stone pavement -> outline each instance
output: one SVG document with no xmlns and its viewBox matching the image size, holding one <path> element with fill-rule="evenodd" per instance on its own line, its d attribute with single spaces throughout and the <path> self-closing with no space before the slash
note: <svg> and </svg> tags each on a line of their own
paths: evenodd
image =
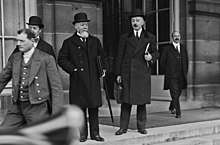
<svg viewBox="0 0 220 145">
<path fill-rule="evenodd" d="M 132 115 L 130 120 L 129 129 L 126 134 L 117 136 L 113 134 L 118 130 L 119 120 L 119 116 L 115 116 L 115 124 L 111 123 L 111 119 L 109 117 L 101 116 L 100 119 L 100 132 L 101 136 L 105 138 L 105 142 L 99 142 L 88 139 L 85 143 L 80 143 L 78 140 L 73 143 L 73 145 L 154 145 L 152 144 L 170 145 L 219 145 L 220 141 L 220 107 L 210 107 L 206 108 L 185 110 L 182 111 L 182 119 L 177 119 L 167 111 L 163 112 L 148 113 L 147 129 L 148 133 L 147 135 L 143 135 L 137 132 L 136 127 L 136 120 L 135 115 Z M 202 137 L 206 137 L 206 139 L 200 138 Z"/>
</svg>

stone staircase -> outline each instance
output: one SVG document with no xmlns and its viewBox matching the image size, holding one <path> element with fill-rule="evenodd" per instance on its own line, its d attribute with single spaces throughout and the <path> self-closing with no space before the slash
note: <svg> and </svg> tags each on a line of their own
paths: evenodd
<svg viewBox="0 0 220 145">
<path fill-rule="evenodd" d="M 105 142 L 100 143 L 92 140 L 87 140 L 87 142 L 81 144 L 84 145 L 220 145 L 220 120 L 215 120 L 211 121 L 207 121 L 203 122 L 192 123 L 177 125 L 163 127 L 151 128 L 147 129 L 148 133 L 147 135 L 138 134 L 136 130 L 128 130 L 126 134 L 119 136 L 114 135 L 115 131 L 119 128 L 116 127 L 101 125 L 100 126 L 102 136 L 105 138 Z M 79 142 L 75 142 L 75 144 L 80 144 Z"/>
</svg>

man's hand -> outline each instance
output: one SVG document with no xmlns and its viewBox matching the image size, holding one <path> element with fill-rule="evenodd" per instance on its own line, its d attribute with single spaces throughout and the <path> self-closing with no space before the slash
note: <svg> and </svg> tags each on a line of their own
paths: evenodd
<svg viewBox="0 0 220 145">
<path fill-rule="evenodd" d="M 103 75 L 101 76 L 102 78 L 106 76 L 106 69 L 103 69 Z"/>
<path fill-rule="evenodd" d="M 144 55 L 144 59 L 147 61 L 149 61 L 153 58 L 152 57 L 150 53 L 148 53 Z"/>
<path fill-rule="evenodd" d="M 121 76 L 119 74 L 119 77 L 118 75 L 116 79 L 118 84 L 121 84 L 122 82 Z"/>
</svg>

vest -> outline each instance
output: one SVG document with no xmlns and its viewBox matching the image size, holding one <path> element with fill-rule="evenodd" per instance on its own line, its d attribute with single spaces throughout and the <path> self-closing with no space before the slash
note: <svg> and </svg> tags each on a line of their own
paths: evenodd
<svg viewBox="0 0 220 145">
<path fill-rule="evenodd" d="M 31 64 L 32 56 L 29 61 L 27 61 L 29 62 L 25 64 L 23 59 L 22 58 L 21 68 L 21 72 L 19 87 L 19 95 L 18 99 L 21 101 L 29 101 L 29 96 L 28 87 L 29 79 Z"/>
</svg>

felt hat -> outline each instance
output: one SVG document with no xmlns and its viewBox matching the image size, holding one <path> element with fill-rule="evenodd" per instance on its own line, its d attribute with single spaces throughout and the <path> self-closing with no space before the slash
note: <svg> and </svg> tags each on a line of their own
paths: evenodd
<svg viewBox="0 0 220 145">
<path fill-rule="evenodd" d="M 141 17 L 145 20 L 145 15 L 144 15 L 142 10 L 140 9 L 133 9 L 130 16 L 129 17 L 130 20 L 132 17 L 136 17 L 140 16 Z"/>
<path fill-rule="evenodd" d="M 44 26 L 42 23 L 42 19 L 40 17 L 36 16 L 31 16 L 29 19 L 29 23 L 25 23 L 28 25 L 37 25 L 41 28 L 45 27 Z"/>
<path fill-rule="evenodd" d="M 77 13 L 74 17 L 74 22 L 73 20 L 72 24 L 75 25 L 75 23 L 80 22 L 88 22 L 91 20 L 88 20 L 87 15 L 86 13 Z"/>
</svg>

